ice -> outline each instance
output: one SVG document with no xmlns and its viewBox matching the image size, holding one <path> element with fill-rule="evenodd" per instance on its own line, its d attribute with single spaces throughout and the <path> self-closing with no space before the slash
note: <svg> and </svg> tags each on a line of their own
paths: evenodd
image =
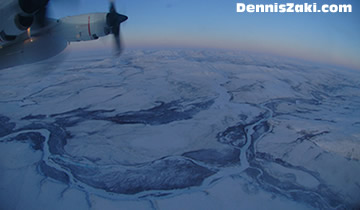
<svg viewBox="0 0 360 210">
<path fill-rule="evenodd" d="M 0 70 L 0 207 L 7 209 L 85 209 L 348 209 L 359 207 L 360 194 L 359 131 L 360 119 L 360 71 L 337 68 L 272 56 L 248 54 L 231 51 L 191 50 L 129 50 L 119 58 L 100 52 L 96 54 L 74 53 L 62 62 L 55 65 L 52 61 Z"/>
</svg>

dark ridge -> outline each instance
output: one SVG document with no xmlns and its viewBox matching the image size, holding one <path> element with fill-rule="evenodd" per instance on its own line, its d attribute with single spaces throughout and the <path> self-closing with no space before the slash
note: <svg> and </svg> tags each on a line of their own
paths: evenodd
<svg viewBox="0 0 360 210">
<path fill-rule="evenodd" d="M 38 119 L 38 120 L 46 118 L 46 115 L 29 115 L 27 116 L 22 118 L 21 120 L 31 120 Z"/>
<path fill-rule="evenodd" d="M 237 147 L 243 147 L 246 143 L 247 142 L 246 138 L 245 125 L 239 124 L 240 125 L 233 126 L 226 129 L 225 131 L 218 133 L 216 137 L 217 137 L 218 142 L 225 144 L 226 144 Z"/>
<path fill-rule="evenodd" d="M 31 145 L 34 150 L 39 150 L 43 151 L 43 146 L 45 141 L 45 137 L 40 134 L 41 133 L 35 132 L 27 132 L 29 133 L 25 133 L 19 134 L 19 135 L 15 137 L 15 140 L 23 142 L 30 141 L 31 141 Z"/>
<path fill-rule="evenodd" d="M 6 136 L 7 135 L 13 132 L 14 129 L 16 125 L 15 123 L 11 123 L 10 120 L 11 119 L 5 116 L 1 115 L 0 116 L 0 137 Z"/>
<path fill-rule="evenodd" d="M 113 117 L 105 117 L 102 119 L 111 121 L 118 124 L 139 124 L 158 125 L 167 124 L 175 121 L 188 120 L 192 118 L 196 114 L 203 110 L 208 109 L 214 102 L 214 100 L 210 100 L 202 102 L 187 104 L 181 101 L 174 101 L 167 103 L 163 102 L 159 102 L 160 104 L 152 108 L 146 110 L 134 111 L 119 114 Z"/>
<path fill-rule="evenodd" d="M 69 184 L 70 180 L 69 176 L 67 174 L 52 167 L 47 165 L 44 161 L 40 161 L 38 166 L 39 166 L 40 171 L 47 177 L 49 177 L 53 179 L 63 183 L 65 184 Z"/>
<path fill-rule="evenodd" d="M 162 159 L 149 163 L 141 165 L 135 168 L 123 170 L 111 169 L 107 169 L 108 171 L 95 166 L 95 167 L 90 168 L 77 165 L 69 165 L 60 161 L 58 163 L 64 168 L 68 168 L 76 179 L 92 187 L 114 193 L 123 194 L 135 194 L 146 191 L 157 190 L 167 190 L 182 189 L 201 185 L 204 179 L 216 173 L 216 172 L 200 166 L 189 160 L 181 159 L 168 158 L 166 159 Z"/>
<path fill-rule="evenodd" d="M 202 149 L 204 150 L 193 151 L 185 153 L 181 156 L 184 156 L 190 158 L 194 160 L 216 165 L 223 166 L 227 166 L 235 164 L 239 164 L 240 160 L 239 155 L 240 157 L 240 150 L 238 149 L 228 149 L 221 151 L 221 152 L 214 149 Z"/>
</svg>

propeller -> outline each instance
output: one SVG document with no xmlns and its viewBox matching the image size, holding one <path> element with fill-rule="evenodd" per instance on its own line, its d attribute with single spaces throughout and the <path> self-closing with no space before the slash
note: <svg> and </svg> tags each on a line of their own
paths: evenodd
<svg viewBox="0 0 360 210">
<path fill-rule="evenodd" d="M 107 13 L 106 19 L 106 23 L 108 27 L 108 31 L 114 35 L 115 40 L 116 54 L 119 55 L 121 54 L 122 50 L 122 43 L 120 35 L 120 24 L 127 20 L 128 18 L 127 16 L 117 13 L 114 2 L 112 1 L 111 0 L 110 5 L 109 13 Z"/>
</svg>

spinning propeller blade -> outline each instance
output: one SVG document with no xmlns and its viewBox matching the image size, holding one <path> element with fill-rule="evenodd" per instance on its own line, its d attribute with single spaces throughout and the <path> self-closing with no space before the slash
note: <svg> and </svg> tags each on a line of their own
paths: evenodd
<svg viewBox="0 0 360 210">
<path fill-rule="evenodd" d="M 106 22 L 110 32 L 111 33 L 114 35 L 115 40 L 116 54 L 119 55 L 121 54 L 122 50 L 122 46 L 123 46 L 120 34 L 120 24 L 127 20 L 128 18 L 127 16 L 117 13 L 114 2 L 112 0 L 110 3 L 110 7 L 109 12 L 106 17 Z"/>
</svg>

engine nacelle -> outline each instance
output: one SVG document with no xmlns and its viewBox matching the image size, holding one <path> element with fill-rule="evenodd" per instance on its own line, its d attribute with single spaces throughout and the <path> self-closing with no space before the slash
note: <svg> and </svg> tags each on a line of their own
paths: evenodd
<svg viewBox="0 0 360 210">
<path fill-rule="evenodd" d="M 10 42 L 15 40 L 17 36 L 18 36 L 24 32 L 26 30 L 32 25 L 34 21 L 34 17 L 32 16 L 26 16 L 19 14 L 17 15 L 15 15 L 10 18 L 11 22 L 4 27 L 0 32 L 0 41 L 3 42 Z"/>
<path fill-rule="evenodd" d="M 60 24 L 58 28 L 59 32 L 61 32 L 63 37 L 69 42 L 80 41 L 84 41 L 97 39 L 100 37 L 108 35 L 110 32 L 107 25 L 106 21 L 106 17 L 107 13 L 94 13 L 90 14 L 76 16 L 67 17 L 60 19 Z"/>
</svg>

